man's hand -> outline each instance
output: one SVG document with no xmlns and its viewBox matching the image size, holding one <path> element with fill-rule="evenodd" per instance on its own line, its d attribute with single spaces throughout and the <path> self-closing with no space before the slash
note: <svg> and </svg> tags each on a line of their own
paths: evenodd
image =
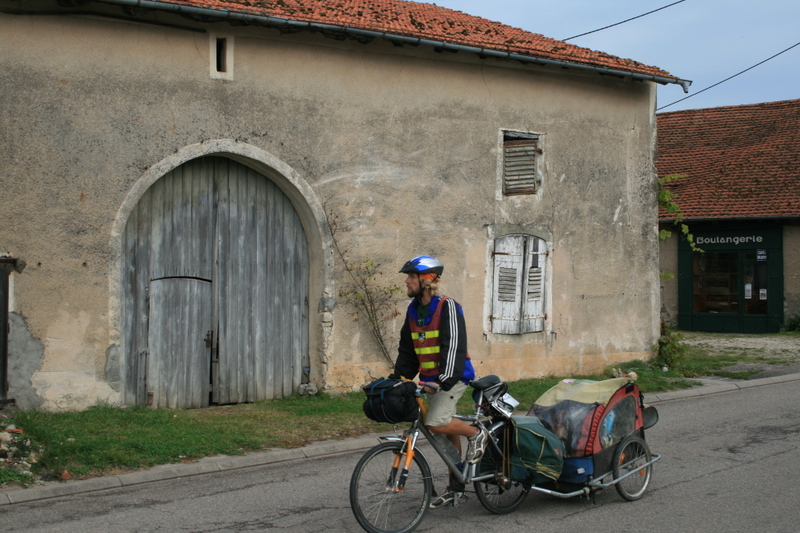
<svg viewBox="0 0 800 533">
<path fill-rule="evenodd" d="M 420 382 L 420 384 L 423 388 L 424 392 L 428 394 L 434 394 L 439 390 L 439 386 L 437 383 L 433 382 Z"/>
</svg>

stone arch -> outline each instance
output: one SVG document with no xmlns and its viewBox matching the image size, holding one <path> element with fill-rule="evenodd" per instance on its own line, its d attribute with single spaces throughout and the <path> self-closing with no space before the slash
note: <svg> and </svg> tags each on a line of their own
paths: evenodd
<svg viewBox="0 0 800 533">
<path fill-rule="evenodd" d="M 330 235 L 322 203 L 307 182 L 289 166 L 271 154 L 249 144 L 223 139 L 196 144 L 184 148 L 159 162 L 146 171 L 132 187 L 117 213 L 111 236 L 110 300 L 109 311 L 111 345 L 106 366 L 109 381 L 119 389 L 126 381 L 127 355 L 120 348 L 123 333 L 121 329 L 121 307 L 124 296 L 122 275 L 123 253 L 123 238 L 127 222 L 142 197 L 159 179 L 188 162 L 207 156 L 221 156 L 245 166 L 266 177 L 288 198 L 302 225 L 308 244 L 308 351 L 311 382 L 322 382 L 326 379 L 328 355 L 331 351 L 330 341 L 333 324 L 330 308 L 333 304 L 333 259 Z"/>
</svg>

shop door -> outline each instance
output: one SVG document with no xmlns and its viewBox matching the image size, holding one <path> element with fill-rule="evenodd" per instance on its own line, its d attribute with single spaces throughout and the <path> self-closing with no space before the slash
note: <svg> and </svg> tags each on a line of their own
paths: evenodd
<svg viewBox="0 0 800 533">
<path fill-rule="evenodd" d="M 784 269 L 782 227 L 777 224 L 754 225 L 750 224 L 699 224 L 693 228 L 696 243 L 704 252 L 694 251 L 685 240 L 679 241 L 679 291 L 678 314 L 679 328 L 684 330 L 729 333 L 767 333 L 779 331 L 783 318 Z"/>
<path fill-rule="evenodd" d="M 743 304 L 742 333 L 760 333 L 768 331 L 768 322 L 769 300 L 773 295 L 769 289 L 768 266 L 766 253 L 742 253 L 742 300 Z"/>
</svg>

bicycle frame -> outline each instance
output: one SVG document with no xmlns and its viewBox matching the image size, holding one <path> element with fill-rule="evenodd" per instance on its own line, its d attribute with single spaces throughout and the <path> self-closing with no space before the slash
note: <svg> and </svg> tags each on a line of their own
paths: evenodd
<svg viewBox="0 0 800 533">
<path fill-rule="evenodd" d="M 414 454 L 420 454 L 427 463 L 425 455 L 417 446 L 420 432 L 430 444 L 434 450 L 447 466 L 449 470 L 460 483 L 467 484 L 493 478 L 494 474 L 488 474 L 477 476 L 475 472 L 476 464 L 465 463 L 461 470 L 452 459 L 449 454 L 434 436 L 418 418 L 402 436 L 388 436 L 378 437 L 384 442 L 401 442 L 406 443 L 400 457 L 404 458 L 405 465 L 411 466 Z M 481 418 L 489 418 L 476 415 L 456 415 L 455 417 L 476 425 L 481 428 L 487 429 L 490 433 L 508 422 L 504 420 L 500 420 L 486 428 Z M 491 446 L 498 455 L 502 456 L 503 452 L 492 438 L 488 438 L 487 446 Z M 403 482 L 403 475 L 407 476 L 408 471 L 404 470 L 400 477 L 395 479 L 396 488 L 402 490 Z M 398 458 L 398 463 L 394 466 L 398 468 L 404 462 Z M 408 453 L 409 441 L 412 447 L 412 454 Z"/>
</svg>

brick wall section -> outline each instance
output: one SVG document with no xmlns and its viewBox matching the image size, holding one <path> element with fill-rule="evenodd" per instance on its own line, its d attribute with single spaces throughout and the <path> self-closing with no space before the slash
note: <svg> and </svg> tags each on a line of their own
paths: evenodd
<svg viewBox="0 0 800 533">
<path fill-rule="evenodd" d="M 658 138 L 658 175 L 687 174 L 687 178 L 674 181 L 666 187 L 677 194 L 676 200 L 687 220 L 702 219 L 800 217 L 800 99 L 749 105 L 699 109 L 663 113 L 657 116 Z M 671 216 L 662 211 L 659 219 L 670 220 Z"/>
</svg>

